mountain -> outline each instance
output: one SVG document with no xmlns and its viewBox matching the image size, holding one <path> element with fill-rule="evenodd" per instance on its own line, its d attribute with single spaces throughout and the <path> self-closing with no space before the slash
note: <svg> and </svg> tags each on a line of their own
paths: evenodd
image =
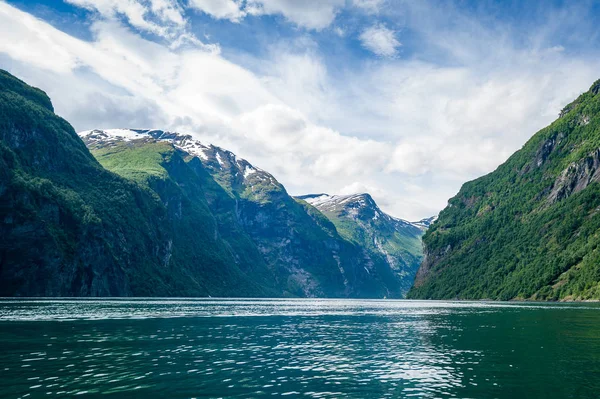
<svg viewBox="0 0 600 399">
<path fill-rule="evenodd" d="M 270 286 L 258 283 L 247 270 L 239 269 L 224 241 L 215 236 L 216 224 L 205 203 L 194 204 L 198 218 L 192 226 L 173 217 L 173 206 L 167 206 L 147 189 L 107 170 L 98 163 L 69 124 L 54 113 L 50 99 L 41 90 L 31 87 L 4 71 L 0 71 L 0 296 L 183 296 L 226 295 L 235 290 L 241 295 L 254 296 L 270 295 L 274 290 Z M 168 157 L 172 164 L 183 164 L 183 158 L 165 146 L 157 154 Z M 157 184 L 163 176 L 160 169 L 150 170 Z M 178 189 L 164 179 L 165 191 Z"/>
<path fill-rule="evenodd" d="M 409 293 L 409 298 L 426 298 L 570 300 L 600 299 L 600 81 L 596 81 L 590 89 L 564 108 L 555 122 L 538 132 L 519 150 L 493 172 L 464 185 L 424 236 L 426 257 L 418 272 L 413 289 Z"/>
<path fill-rule="evenodd" d="M 412 222 L 412 224 L 424 230 L 428 229 L 435 220 L 437 220 L 437 216 L 433 216 L 431 217 L 425 218 L 420 220 L 416 222 Z"/>
<path fill-rule="evenodd" d="M 339 234 L 334 225 L 317 210 L 305 202 L 292 198 L 274 177 L 227 150 L 195 140 L 191 136 L 158 130 L 129 129 L 88 130 L 80 135 L 96 159 L 106 168 L 151 190 L 173 212 L 173 218 L 189 219 L 189 209 L 180 204 L 179 196 L 184 195 L 188 204 L 205 203 L 216 224 L 214 235 L 227 243 L 233 256 L 244 271 L 254 267 L 262 273 L 257 281 L 271 281 L 281 295 L 308 297 L 401 297 L 406 291 L 406 282 L 402 274 L 391 268 L 381 256 L 366 250 L 359 243 L 348 240 Z M 164 191 L 166 182 L 172 182 L 184 194 L 175 194 L 173 190 Z"/>
<path fill-rule="evenodd" d="M 273 176 L 221 148 L 200 143 L 189 136 L 157 130 L 93 130 L 77 135 L 68 123 L 54 113 L 51 101 L 45 93 L 28 85 L 4 71 L 0 71 L 0 296 L 211 296 L 262 297 L 285 296 L 310 297 L 400 297 L 404 293 L 401 279 L 379 256 L 342 237 L 331 222 L 319 211 L 304 201 L 292 198 Z"/>
<path fill-rule="evenodd" d="M 421 237 L 426 226 L 425 222 L 413 223 L 392 217 L 381 210 L 370 195 L 366 194 L 342 195 L 331 196 L 326 194 L 307 195 L 297 197 L 315 207 L 331 220 L 342 237 L 369 251 L 372 255 L 381 257 L 389 269 L 400 276 L 403 293 L 407 292 L 412 285 L 417 270 L 422 258 L 422 250 Z"/>
</svg>

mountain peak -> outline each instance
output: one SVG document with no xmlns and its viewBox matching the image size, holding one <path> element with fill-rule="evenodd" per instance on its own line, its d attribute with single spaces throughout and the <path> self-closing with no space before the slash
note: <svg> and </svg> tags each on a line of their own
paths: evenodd
<svg viewBox="0 0 600 399">
<path fill-rule="evenodd" d="M 51 112 L 55 112 L 51 100 L 45 92 L 38 88 L 28 85 L 24 82 L 6 71 L 0 69 L 0 91 L 12 92 L 19 95 L 23 98 L 33 102 L 42 107 L 45 108 Z"/>
<path fill-rule="evenodd" d="M 369 193 L 360 193 L 345 195 L 332 195 L 321 193 L 323 194 L 311 194 L 296 197 L 307 202 L 325 214 L 336 214 L 348 216 L 354 219 L 371 220 L 373 221 L 384 220 L 390 223 L 397 224 L 404 226 L 410 226 L 418 228 L 422 230 L 424 227 L 418 224 L 414 224 L 403 219 L 394 217 L 382 211 Z"/>
<path fill-rule="evenodd" d="M 207 145 L 195 139 L 190 135 L 156 129 L 95 129 L 77 133 L 84 141 L 88 145 L 108 145 L 121 142 L 129 142 L 141 140 L 146 140 L 167 141 L 173 144 L 177 148 L 184 151 L 205 161 L 208 161 L 211 153 L 221 149 L 212 145 Z M 217 165 L 222 165 L 222 161 L 220 161 L 220 154 L 213 155 L 217 160 Z"/>
<path fill-rule="evenodd" d="M 331 195 L 322 193 L 324 194 L 313 194 L 298 196 L 297 198 L 301 199 L 321 210 L 326 210 L 331 211 L 340 210 L 343 208 L 349 209 L 350 208 L 371 208 L 379 210 L 379 208 L 369 193 L 361 193 L 346 195 Z"/>
<path fill-rule="evenodd" d="M 197 140 L 193 139 L 191 135 L 181 134 L 175 132 L 165 131 L 158 129 L 94 129 L 81 132 L 77 134 L 89 144 L 98 143 L 129 142 L 135 140 L 151 139 L 170 142 L 189 153 L 203 159 L 207 159 L 205 152 L 209 151 L 212 145 L 206 145 Z"/>
<path fill-rule="evenodd" d="M 269 185 L 279 189 L 283 189 L 272 175 L 242 159 L 232 152 L 211 144 L 205 144 L 189 135 L 157 129 L 94 129 L 78 133 L 88 146 L 93 145 L 99 146 L 125 142 L 152 140 L 169 142 L 176 148 L 194 157 L 198 157 L 202 162 L 204 166 L 214 172 L 222 175 L 221 182 L 230 189 L 237 185 L 249 186 L 255 184 Z"/>
<path fill-rule="evenodd" d="M 412 224 L 423 229 L 428 229 L 431 225 L 432 223 L 436 221 L 438 217 L 437 216 L 433 216 L 426 218 L 420 220 L 415 222 L 412 222 Z"/>
</svg>

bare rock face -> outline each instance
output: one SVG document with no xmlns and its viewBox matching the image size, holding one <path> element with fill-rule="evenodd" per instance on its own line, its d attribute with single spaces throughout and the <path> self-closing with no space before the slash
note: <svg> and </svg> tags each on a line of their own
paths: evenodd
<svg viewBox="0 0 600 399">
<path fill-rule="evenodd" d="M 570 164 L 561 174 L 557 179 L 548 198 L 551 203 L 563 200 L 570 196 L 583 190 L 590 184 L 594 182 L 600 181 L 600 148 L 579 161 Z"/>
<path fill-rule="evenodd" d="M 596 94 L 600 93 L 600 80 L 599 80 L 595 82 L 590 89 L 590 92 L 594 95 L 598 95 Z"/>
<path fill-rule="evenodd" d="M 426 282 L 431 276 L 438 262 L 444 258 L 442 257 L 452 250 L 451 244 L 446 247 L 441 249 L 431 250 L 425 248 L 424 252 L 423 259 L 417 272 L 415 276 L 413 287 L 418 288 Z"/>
<path fill-rule="evenodd" d="M 413 282 L 413 287 L 418 288 L 425 283 L 430 276 L 431 271 L 432 267 L 435 263 L 435 257 L 430 254 L 425 250 L 422 261 L 418 269 Z"/>
<path fill-rule="evenodd" d="M 559 133 L 553 135 L 549 138 L 543 142 L 542 146 L 539 149 L 536 154 L 534 166 L 538 168 L 545 164 L 548 159 L 552 153 L 558 146 L 561 142 L 564 137 L 564 133 Z"/>
</svg>

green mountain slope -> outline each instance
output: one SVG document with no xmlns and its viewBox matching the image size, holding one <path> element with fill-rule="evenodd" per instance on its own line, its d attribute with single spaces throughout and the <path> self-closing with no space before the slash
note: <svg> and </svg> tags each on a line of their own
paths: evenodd
<svg viewBox="0 0 600 399">
<path fill-rule="evenodd" d="M 369 194 L 341 195 L 331 196 L 324 194 L 308 195 L 298 197 L 314 206 L 333 222 L 341 236 L 367 250 L 375 260 L 381 274 L 386 273 L 399 281 L 404 295 L 411 288 L 416 273 L 423 256 L 421 238 L 425 228 L 409 222 L 391 217 L 382 211 Z"/>
<path fill-rule="evenodd" d="M 258 284 L 237 267 L 225 244 L 214 238 L 215 222 L 208 217 L 191 227 L 173 220 L 172 210 L 143 187 L 106 170 L 97 162 L 68 123 L 54 114 L 50 100 L 43 92 L 27 85 L 4 71 L 0 71 L 0 296 L 146 296 L 227 295 L 234 290 L 244 295 L 266 295 L 272 291 Z M 205 245 L 189 245 L 190 235 Z M 169 157 L 167 149 L 161 149 L 161 157 Z M 206 212 L 206 206 L 198 206 L 198 213 Z M 159 181 L 161 170 L 152 170 Z"/>
<path fill-rule="evenodd" d="M 206 204 L 205 212 L 213 217 L 216 222 L 215 236 L 226 242 L 232 255 L 242 270 L 256 275 L 257 281 L 266 281 L 282 295 L 317 297 L 401 297 L 405 292 L 405 283 L 376 255 L 366 250 L 357 242 L 352 242 L 339 235 L 334 225 L 316 209 L 304 202 L 290 197 L 283 186 L 271 175 L 226 150 L 194 140 L 189 136 L 159 130 L 114 129 L 82 132 L 81 136 L 99 162 L 108 169 L 155 192 L 167 207 L 173 207 L 173 194 L 164 194 L 164 181 L 172 181 L 185 193 L 191 204 Z M 184 220 L 189 216 L 189 212 L 177 205 Z M 177 160 L 175 169 L 172 159 Z"/>
<path fill-rule="evenodd" d="M 494 172 L 464 185 L 424 236 L 426 258 L 420 268 L 413 288 L 408 295 L 412 298 L 510 299 L 521 298 L 546 300 L 555 299 L 600 299 L 600 125 L 600 80 L 589 90 L 563 109 L 559 119 L 533 136 L 525 145 Z"/>
</svg>

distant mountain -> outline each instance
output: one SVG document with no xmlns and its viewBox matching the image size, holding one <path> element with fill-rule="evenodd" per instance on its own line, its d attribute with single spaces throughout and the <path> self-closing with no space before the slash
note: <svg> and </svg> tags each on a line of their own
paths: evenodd
<svg viewBox="0 0 600 399">
<path fill-rule="evenodd" d="M 349 195 L 334 195 L 320 194 L 299 196 L 298 198 L 307 202 L 319 210 L 333 222 L 342 237 L 364 248 L 374 256 L 380 256 L 394 273 L 401 276 L 402 292 L 407 292 L 411 287 L 417 270 L 422 258 L 422 250 L 421 237 L 429 219 L 425 222 L 413 223 L 392 217 L 381 210 L 368 193 Z"/>
<path fill-rule="evenodd" d="M 213 237 L 224 241 L 240 268 L 246 271 L 257 284 L 264 283 L 282 295 L 317 297 L 401 297 L 406 291 L 406 282 L 403 274 L 391 269 L 383 257 L 364 248 L 357 242 L 350 241 L 339 235 L 334 225 L 317 210 L 305 202 L 290 197 L 283 186 L 271 175 L 223 148 L 201 143 L 190 136 L 159 130 L 124 129 L 86 131 L 79 134 L 92 153 L 104 167 L 151 190 L 171 212 L 173 219 L 188 222 L 190 230 L 203 223 L 201 215 L 191 215 L 195 205 L 205 203 L 216 225 Z"/>
<path fill-rule="evenodd" d="M 600 80 L 589 90 L 563 109 L 557 120 L 537 133 L 518 151 L 492 173 L 465 184 L 425 235 L 426 257 L 419 270 L 414 287 L 408 295 L 412 298 L 424 298 L 572 300 L 600 299 Z"/>
<path fill-rule="evenodd" d="M 428 229 L 435 220 L 437 220 L 437 216 L 433 216 L 431 217 L 422 219 L 416 222 L 412 222 L 412 224 L 425 230 Z"/>
</svg>

